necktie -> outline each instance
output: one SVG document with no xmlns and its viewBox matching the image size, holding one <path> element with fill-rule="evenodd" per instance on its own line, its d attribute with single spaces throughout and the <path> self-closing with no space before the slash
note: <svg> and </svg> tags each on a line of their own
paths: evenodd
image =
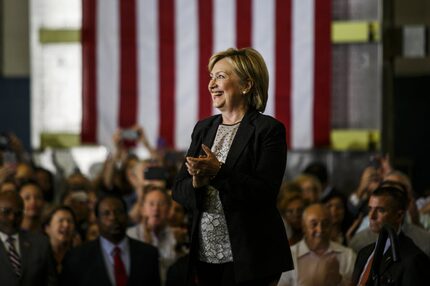
<svg viewBox="0 0 430 286">
<path fill-rule="evenodd" d="M 358 286 L 362 286 L 366 285 L 366 284 L 368 280 L 370 275 L 371 269 L 373 262 L 374 254 L 372 253 L 371 257 L 364 270 L 362 273 L 362 274 L 359 281 Z"/>
<path fill-rule="evenodd" d="M 14 270 L 17 276 L 20 277 L 21 275 L 21 265 L 20 258 L 14 244 L 15 239 L 11 236 L 9 236 L 6 241 L 8 245 L 8 253 L 9 259 Z"/>
<path fill-rule="evenodd" d="M 121 250 L 119 247 L 115 247 L 113 252 L 114 264 L 114 270 L 116 286 L 125 286 L 127 283 L 127 276 L 125 267 L 123 262 L 121 258 Z"/>
</svg>

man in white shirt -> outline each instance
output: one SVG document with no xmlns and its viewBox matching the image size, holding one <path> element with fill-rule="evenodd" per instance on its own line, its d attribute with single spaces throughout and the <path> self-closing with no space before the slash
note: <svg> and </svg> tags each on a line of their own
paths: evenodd
<svg viewBox="0 0 430 286">
<path fill-rule="evenodd" d="M 303 224 L 304 238 L 299 242 L 291 247 L 294 264 L 294 270 L 283 273 L 279 282 L 278 286 L 297 286 L 326 285 L 349 285 L 353 269 L 356 256 L 352 250 L 330 240 L 330 229 L 331 225 L 328 211 L 320 204 L 312 204 L 306 208 L 303 214 Z"/>
</svg>

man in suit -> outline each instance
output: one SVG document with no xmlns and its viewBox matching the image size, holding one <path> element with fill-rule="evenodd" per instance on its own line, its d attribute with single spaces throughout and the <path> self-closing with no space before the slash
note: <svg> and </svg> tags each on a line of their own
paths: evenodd
<svg viewBox="0 0 430 286">
<path fill-rule="evenodd" d="M 99 239 L 89 242 L 71 251 L 69 255 L 65 258 L 61 280 L 61 284 L 74 286 L 95 285 L 129 286 L 136 285 L 159 286 L 160 282 L 158 258 L 158 253 L 157 249 L 149 245 L 127 237 L 126 235 L 127 219 L 127 215 L 125 202 L 120 197 L 109 196 L 101 198 L 97 203 L 95 208 L 97 220 L 100 231 L 100 235 Z"/>
<path fill-rule="evenodd" d="M 29 233 L 18 230 L 22 220 L 23 208 L 24 204 L 20 196 L 14 191 L 0 192 L 0 285 L 17 286 L 44 285 L 57 285 L 57 278 L 51 249 L 47 238 L 40 234 L 36 233 Z"/>
<path fill-rule="evenodd" d="M 379 267 L 380 285 L 428 285 L 430 280 L 430 261 L 426 254 L 419 249 L 410 238 L 405 235 L 400 229 L 401 224 L 404 218 L 408 203 L 408 200 L 406 192 L 394 186 L 381 186 L 374 191 L 371 195 L 368 203 L 369 209 L 369 226 L 373 233 L 380 233 L 383 225 L 387 224 L 397 231 L 399 240 L 399 260 L 395 262 L 393 260 L 390 241 L 385 246 L 384 253 Z M 353 273 L 353 281 L 354 285 L 375 285 L 372 276 L 371 269 L 375 247 L 375 242 L 362 249 L 358 254 Z"/>
</svg>

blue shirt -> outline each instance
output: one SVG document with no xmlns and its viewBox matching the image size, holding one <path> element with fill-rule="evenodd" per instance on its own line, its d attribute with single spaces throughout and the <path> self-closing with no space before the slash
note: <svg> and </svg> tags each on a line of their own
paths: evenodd
<svg viewBox="0 0 430 286">
<path fill-rule="evenodd" d="M 116 285 L 115 283 L 114 268 L 114 259 L 113 254 L 115 246 L 121 248 L 121 258 L 124 264 L 126 271 L 128 277 L 130 274 L 130 256 L 129 241 L 126 236 L 121 242 L 116 245 L 101 236 L 100 237 L 100 241 L 104 260 L 110 281 L 112 282 L 112 285 Z"/>
</svg>

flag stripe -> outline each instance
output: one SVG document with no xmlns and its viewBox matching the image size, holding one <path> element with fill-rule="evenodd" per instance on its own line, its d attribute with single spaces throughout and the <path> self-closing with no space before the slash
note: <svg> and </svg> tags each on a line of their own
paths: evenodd
<svg viewBox="0 0 430 286">
<path fill-rule="evenodd" d="M 98 2 L 97 17 L 97 43 L 96 48 L 97 78 L 96 82 L 97 88 L 97 110 L 98 132 L 97 136 L 102 143 L 113 148 L 111 139 L 114 131 L 118 128 L 119 102 L 119 13 L 119 5 L 117 0 L 106 0 L 102 2 Z"/>
<path fill-rule="evenodd" d="M 199 78 L 198 73 L 199 69 L 198 56 L 197 52 L 191 53 L 188 51 L 198 51 L 198 33 L 197 0 L 177 0 L 175 17 L 176 21 L 176 39 L 175 43 L 176 49 L 176 54 L 175 58 L 176 62 L 175 69 L 176 88 L 175 93 L 175 109 L 174 146 L 188 146 L 190 142 L 190 131 L 189 127 L 194 125 L 198 118 L 198 99 Z M 207 98 L 207 89 L 205 89 L 204 94 Z"/>
<path fill-rule="evenodd" d="M 159 0 L 159 26 L 160 30 L 159 47 L 160 53 L 159 57 L 160 67 L 160 130 L 160 144 L 169 147 L 174 147 L 174 136 L 173 132 L 175 113 L 174 115 L 174 110 L 175 101 L 174 97 L 175 93 L 175 56 L 175 43 L 174 26 L 175 22 L 174 15 L 174 0 Z"/>
<path fill-rule="evenodd" d="M 140 125 L 144 126 L 146 135 L 152 146 L 156 146 L 159 135 L 160 118 L 159 81 L 159 65 L 158 10 L 158 0 L 144 0 L 138 2 L 138 37 L 139 51 L 138 56 L 139 66 L 138 85 L 139 89 L 138 106 L 138 121 Z"/>
<path fill-rule="evenodd" d="M 314 115 L 313 120 L 313 146 L 323 146 L 329 144 L 330 125 L 330 112 L 331 108 L 330 103 L 331 75 L 331 38 L 330 34 L 331 16 L 331 0 L 320 0 L 315 2 L 315 37 L 314 50 L 319 52 L 315 52 L 314 71 L 315 84 L 313 85 L 318 87 L 314 92 L 314 100 L 313 111 Z"/>
<path fill-rule="evenodd" d="M 97 132 L 97 111 L 96 104 L 97 100 L 96 77 L 96 44 L 97 46 L 96 37 L 96 0 L 82 0 L 83 10 L 82 35 L 82 54 L 83 62 L 86 63 L 82 68 L 82 80 L 83 84 L 82 93 L 83 108 L 81 142 L 96 142 L 97 140 L 96 136 Z"/>
<path fill-rule="evenodd" d="M 236 47 L 239 48 L 250 47 L 252 42 L 251 35 L 252 24 L 251 20 L 252 10 L 252 0 L 236 0 L 236 31 L 237 29 L 236 36 L 237 34 L 236 41 Z"/>
<path fill-rule="evenodd" d="M 270 79 L 268 100 L 266 105 L 265 114 L 273 116 L 275 115 L 275 100 L 274 93 L 276 81 L 275 76 L 275 61 L 276 23 L 276 14 L 275 10 L 276 0 L 253 0 L 252 17 L 252 47 L 259 51 L 265 60 L 268 70 Z"/>
<path fill-rule="evenodd" d="M 292 106 L 291 129 L 291 144 L 292 148 L 311 148 L 313 140 L 312 135 L 314 81 L 313 63 L 314 51 L 314 0 L 294 0 L 292 7 L 293 24 L 292 29 L 292 93 L 291 102 Z"/>
<path fill-rule="evenodd" d="M 137 118 L 137 59 L 136 24 L 136 5 L 135 0 L 121 0 L 120 3 L 120 79 L 120 101 L 119 126 L 127 128 L 136 124 Z"/>
<path fill-rule="evenodd" d="M 285 125 L 287 132 L 287 143 L 290 144 L 291 140 L 291 59 L 291 26 L 292 0 L 276 0 L 276 55 L 275 78 L 275 91 L 276 101 L 275 116 Z"/>
<path fill-rule="evenodd" d="M 199 81 L 199 111 L 198 116 L 200 120 L 211 115 L 212 113 L 212 104 L 208 91 L 208 75 L 207 64 L 213 52 L 213 4 L 213 0 L 208 0 L 206 1 L 198 1 L 198 19 L 199 21 L 198 25 L 199 51 L 199 59 L 198 66 L 199 72 L 198 74 L 199 78 L 198 83 Z"/>
</svg>

